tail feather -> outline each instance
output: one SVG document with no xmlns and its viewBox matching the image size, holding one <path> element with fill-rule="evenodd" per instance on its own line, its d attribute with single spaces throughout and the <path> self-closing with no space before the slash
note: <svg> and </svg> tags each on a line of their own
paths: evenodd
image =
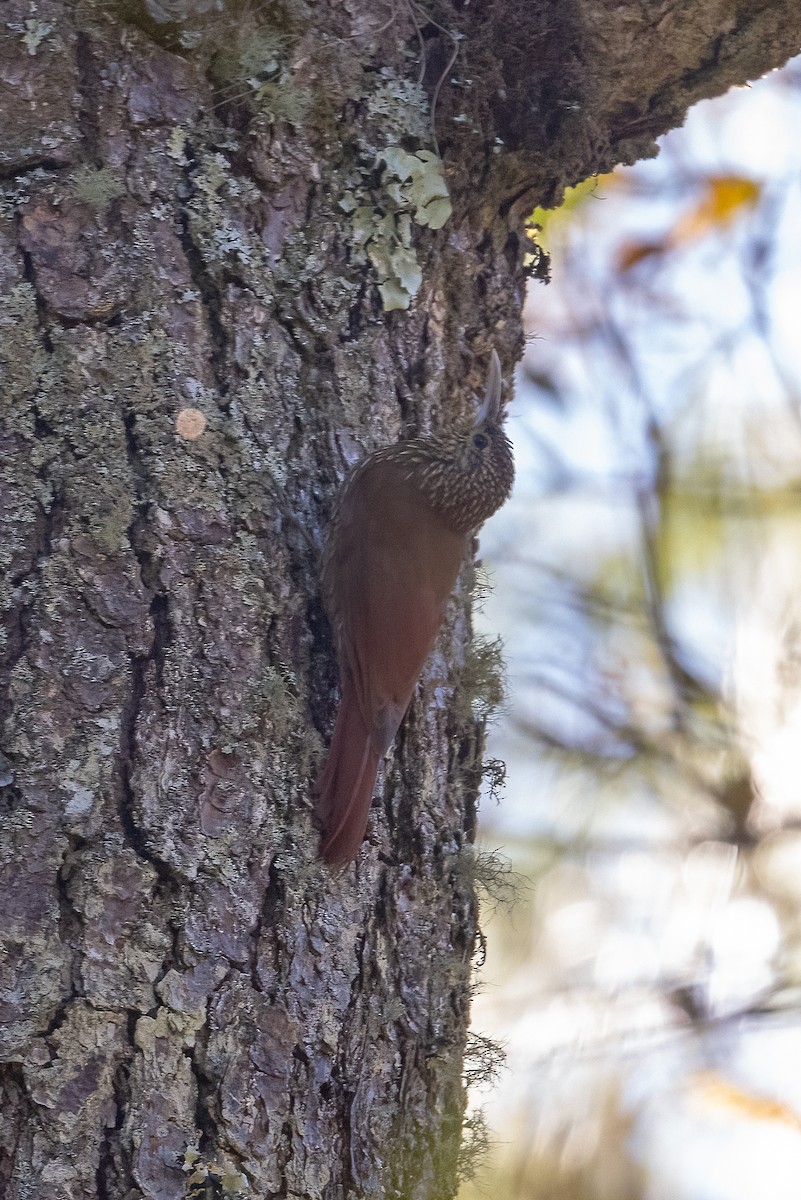
<svg viewBox="0 0 801 1200">
<path fill-rule="evenodd" d="M 380 756 L 373 747 L 369 731 L 360 712 L 354 691 L 347 687 L 342 696 L 327 762 L 317 785 L 316 813 L 322 827 L 321 858 L 330 865 L 344 865 L 356 858 L 366 830 Z"/>
</svg>

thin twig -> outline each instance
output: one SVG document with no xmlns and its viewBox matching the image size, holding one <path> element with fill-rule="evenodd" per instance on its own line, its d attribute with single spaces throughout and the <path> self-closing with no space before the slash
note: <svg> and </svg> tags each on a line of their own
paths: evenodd
<svg viewBox="0 0 801 1200">
<path fill-rule="evenodd" d="M 446 78 L 449 74 L 459 54 L 459 37 L 441 25 L 423 9 L 421 5 L 415 5 L 423 15 L 428 23 L 432 25 L 452 41 L 454 47 L 451 55 L 433 90 L 431 104 L 431 131 L 433 144 L 436 154 L 440 157 L 438 142 L 435 125 L 436 109 L 440 92 Z M 412 16 L 422 46 L 422 34 L 415 18 Z M 426 64 L 423 60 L 420 82 L 423 78 Z M 414 0 L 409 0 L 409 10 L 412 11 Z"/>
</svg>

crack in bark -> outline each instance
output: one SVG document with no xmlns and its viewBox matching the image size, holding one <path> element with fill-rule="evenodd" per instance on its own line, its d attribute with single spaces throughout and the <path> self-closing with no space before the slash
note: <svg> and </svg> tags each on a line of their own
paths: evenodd
<svg viewBox="0 0 801 1200">
<path fill-rule="evenodd" d="M 169 604 L 166 592 L 155 591 L 150 606 L 150 616 L 153 623 L 154 637 L 149 657 L 149 661 L 153 663 L 157 690 L 161 690 L 163 683 L 163 675 L 167 650 L 173 639 L 173 634 L 169 611 Z M 152 569 L 154 565 L 151 556 L 147 555 L 148 566 Z M 141 552 L 137 556 L 141 566 L 144 558 Z"/>
<path fill-rule="evenodd" d="M 23 1135 L 30 1141 L 35 1127 L 34 1110 L 26 1085 L 22 1064 L 9 1062 L 0 1065 L 0 1111 L 9 1116 L 6 1128 L 12 1132 L 7 1142 L 0 1142 L 0 1196 L 6 1196 L 6 1188 L 13 1178 L 15 1164 Z M 30 1152 L 25 1157 L 30 1158 Z"/>
<path fill-rule="evenodd" d="M 210 340 L 210 363 L 218 393 L 219 407 L 225 409 L 228 405 L 226 399 L 230 391 L 227 361 L 229 339 L 222 313 L 223 302 L 220 289 L 192 233 L 189 209 L 183 204 L 179 212 L 180 239 L 192 281 L 200 295 L 206 316 Z M 187 199 L 193 195 L 195 190 L 191 174 L 197 165 L 191 146 L 187 143 L 185 148 L 186 162 L 184 170 L 187 186 Z"/>
<path fill-rule="evenodd" d="M 282 960 L 288 952 L 285 936 L 281 936 L 287 912 L 287 890 L 276 858 L 273 858 L 268 871 L 268 879 L 254 935 L 255 946 L 251 964 L 252 984 L 255 990 L 269 998 L 272 1003 L 277 1003 L 282 986 L 286 983 L 282 968 Z M 271 988 L 266 988 L 259 972 L 259 944 L 264 928 L 274 931 L 271 941 L 273 957 L 269 967 L 276 985 Z"/>
<path fill-rule="evenodd" d="M 138 856 L 152 866 L 159 879 L 175 888 L 176 882 L 173 868 L 156 854 L 149 846 L 147 832 L 137 823 L 135 790 L 133 784 L 133 778 L 137 753 L 137 726 L 142 709 L 146 687 L 145 682 L 148 664 L 153 660 L 152 654 L 144 657 L 131 656 L 130 662 L 131 676 L 131 687 L 129 699 L 121 714 L 120 733 L 120 799 L 118 813 L 123 834 L 128 844 Z"/>
<path fill-rule="evenodd" d="M 153 665 L 156 687 L 161 688 L 166 650 L 172 639 L 167 595 L 160 580 L 157 560 L 145 543 L 147 529 L 146 515 L 150 507 L 149 480 L 135 436 L 136 412 L 126 412 L 123 417 L 128 457 L 135 488 L 137 514 L 128 529 L 129 544 L 138 564 L 143 585 L 151 592 L 150 616 L 153 624 L 153 637 L 147 654 L 130 654 L 131 687 L 128 700 L 122 711 L 120 726 L 120 793 L 119 816 L 124 834 L 129 844 L 139 856 L 152 865 L 159 878 L 174 884 L 174 874 L 168 865 L 151 851 L 147 843 L 147 833 L 137 824 L 135 792 L 133 781 L 137 751 L 137 727 L 145 699 L 148 666 Z"/>
<path fill-rule="evenodd" d="M 135 1029 L 139 1014 L 132 1010 L 128 1012 L 127 1040 L 129 1051 L 116 1068 L 112 1081 L 112 1088 L 116 1112 L 114 1123 L 105 1127 L 98 1149 L 98 1165 L 95 1178 L 98 1200 L 112 1200 L 127 1195 L 134 1186 L 131 1149 L 124 1143 L 121 1134 L 131 1098 L 130 1072 L 134 1049 Z"/>
<path fill-rule="evenodd" d="M 23 277 L 31 286 L 34 292 L 39 326 L 43 349 L 50 355 L 55 351 L 49 330 L 48 307 L 38 287 L 36 271 L 31 253 L 23 248 L 22 244 L 17 239 L 17 250 L 21 257 L 23 264 Z M 35 402 L 32 402 L 32 407 L 36 413 Z"/>
<path fill-rule="evenodd" d="M 135 806 L 132 779 L 136 749 L 136 727 L 140 714 L 145 691 L 145 675 L 149 658 L 132 656 L 130 660 L 131 678 L 130 696 L 121 717 L 120 736 L 121 778 L 122 792 L 120 808 L 120 817 L 123 831 L 129 843 L 141 857 L 148 858 L 148 854 L 143 837 L 135 821 Z"/>
<path fill-rule="evenodd" d="M 200 1054 L 207 1053 L 210 1025 L 210 1012 L 212 1004 L 228 977 L 228 971 L 225 976 L 209 994 L 206 1001 L 204 1022 L 195 1034 L 195 1043 L 192 1047 L 184 1046 L 181 1051 L 188 1062 L 195 1083 L 197 1094 L 194 1117 L 195 1125 L 198 1134 L 197 1149 L 202 1152 L 209 1149 L 218 1147 L 220 1134 L 224 1128 L 220 1107 L 219 1090 L 217 1085 L 203 1069 L 199 1060 Z"/>
<path fill-rule="evenodd" d="M 358 967 L 351 981 L 351 994 L 343 1024 L 342 1047 L 336 1066 L 336 1085 L 341 1097 L 341 1124 L 342 1138 L 340 1159 L 341 1173 L 338 1183 L 347 1195 L 352 1190 L 358 1193 L 359 1183 L 354 1165 L 354 1146 L 361 1146 L 357 1125 L 352 1116 L 363 1072 L 367 1041 L 370 1031 L 369 1008 L 359 1003 L 366 994 L 365 984 L 367 964 L 364 960 L 369 938 L 367 927 L 363 927 L 355 949 L 355 955 Z M 351 1070 L 350 1053 L 346 1054 L 346 1048 L 350 1048 L 353 1028 L 362 1025 L 362 1037 L 358 1067 Z"/>
<path fill-rule="evenodd" d="M 37 596 L 29 594 L 28 598 L 22 597 L 17 605 L 9 609 L 11 620 L 6 629 L 7 649 L 0 667 L 0 729 L 4 728 L 7 718 L 14 709 L 9 696 L 10 676 L 15 667 L 24 657 L 33 643 L 36 630 L 33 619 Z M 64 500 L 62 490 L 48 476 L 46 467 L 43 467 L 39 474 L 44 484 L 52 488 L 52 502 L 48 508 L 39 502 L 39 516 L 36 522 L 37 538 L 31 566 L 8 579 L 11 586 L 20 589 L 40 575 L 43 562 L 51 556 L 54 538 L 61 532 L 64 510 Z M 33 406 L 36 420 L 39 416 Z"/>
<path fill-rule="evenodd" d="M 51 171 L 58 174 L 68 171 L 72 169 L 72 163 L 66 163 L 62 160 L 51 158 L 43 155 L 35 158 L 28 158 L 18 164 L 6 164 L 0 167 L 0 182 L 17 182 L 24 183 L 28 176 L 32 176 L 36 171 Z"/>
<path fill-rule="evenodd" d="M 98 113 L 98 95 L 100 79 L 92 53 L 90 36 L 85 32 L 80 30 L 76 35 L 75 56 L 77 71 L 77 89 L 81 100 L 78 118 L 78 125 L 88 152 L 88 156 L 94 161 L 102 163 L 100 152 L 100 125 Z"/>
<path fill-rule="evenodd" d="M 70 894 L 70 884 L 78 863 L 80 851 L 87 844 L 84 838 L 72 834 L 68 839 L 56 877 L 56 886 L 59 908 L 58 926 L 59 940 L 70 952 L 70 993 L 61 1006 L 61 1018 L 75 998 L 85 996 L 85 989 L 81 969 L 85 939 L 85 922 L 83 914 L 75 905 Z M 52 1033 L 54 1027 L 52 1023 L 48 1033 Z"/>
</svg>

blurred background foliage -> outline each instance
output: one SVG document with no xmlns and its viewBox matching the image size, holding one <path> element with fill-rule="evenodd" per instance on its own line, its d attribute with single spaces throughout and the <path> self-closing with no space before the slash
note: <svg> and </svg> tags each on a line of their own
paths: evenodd
<svg viewBox="0 0 801 1200">
<path fill-rule="evenodd" d="M 560 210 L 534 213 L 531 238 L 551 255 L 551 284 L 532 282 L 528 307 L 529 341 L 510 421 L 520 472 L 515 496 L 482 537 L 494 588 L 483 607 L 486 630 L 503 631 L 510 682 L 508 699 L 496 714 L 490 752 L 509 765 L 502 803 L 484 798 L 482 854 L 498 847 L 508 863 L 479 862 L 476 874 L 515 898 L 483 908 L 487 953 L 473 1007 L 480 1068 L 498 1042 L 508 1059 L 494 1083 L 478 1068 L 472 1106 L 489 1124 L 489 1149 L 477 1176 L 459 1196 L 534 1200 L 790 1200 L 801 1195 L 801 313 L 801 58 L 779 73 L 693 110 L 684 128 L 664 138 L 658 158 L 572 188 Z"/>
</svg>

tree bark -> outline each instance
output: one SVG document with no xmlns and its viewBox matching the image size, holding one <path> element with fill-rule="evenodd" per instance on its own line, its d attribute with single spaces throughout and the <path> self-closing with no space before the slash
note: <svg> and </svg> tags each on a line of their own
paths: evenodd
<svg viewBox="0 0 801 1200">
<path fill-rule="evenodd" d="M 402 734 L 387 762 L 358 866 L 334 875 L 317 863 L 310 789 L 332 727 L 337 685 L 330 633 L 321 611 L 318 572 L 322 533 L 341 477 L 369 448 L 455 420 L 469 410 L 494 345 L 508 372 L 521 346 L 526 214 L 585 176 L 653 152 L 653 138 L 681 121 L 688 105 L 781 64 L 801 43 L 798 1 L 651 3 L 507 1 L 490 4 L 337 3 L 230 6 L 221 14 L 175 0 L 119 5 L 6 0 L 0 52 L 0 313 L 3 611 L 0 902 L 0 1196 L 110 1199 L 229 1194 L 299 1197 L 452 1197 L 456 1186 L 464 1101 L 463 1070 L 477 914 L 471 846 L 484 743 L 470 630 L 470 563 Z M 441 158 L 453 212 L 440 228 L 427 204 L 436 200 Z M 418 161 L 409 177 L 381 156 L 399 147 Z"/>
</svg>

